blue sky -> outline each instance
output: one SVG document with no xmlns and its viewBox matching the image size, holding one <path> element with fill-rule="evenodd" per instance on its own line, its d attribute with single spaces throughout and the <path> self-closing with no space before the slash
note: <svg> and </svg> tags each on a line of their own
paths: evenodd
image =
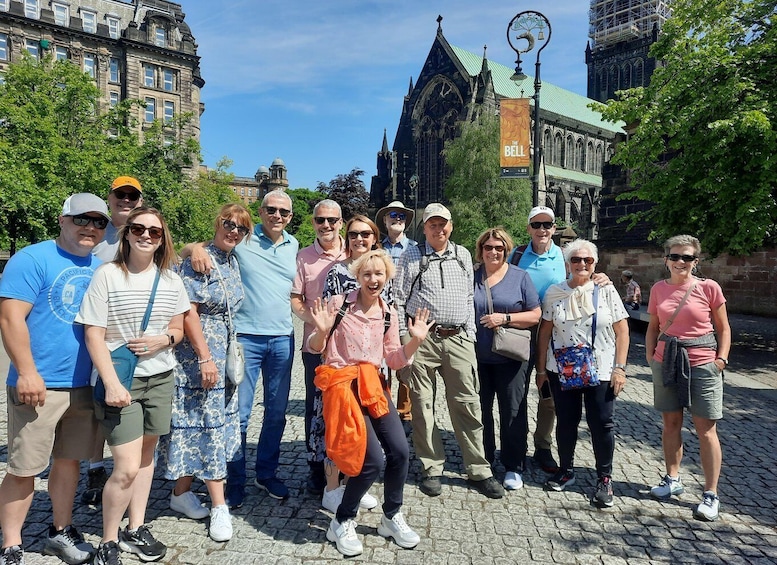
<svg viewBox="0 0 777 565">
<path fill-rule="evenodd" d="M 295 0 L 179 0 L 198 45 L 203 78 L 207 81 L 201 93 L 205 108 L 200 130 L 204 164 L 213 167 L 223 155 L 233 160 L 232 173 L 252 177 L 260 165 L 268 166 L 279 156 L 286 163 L 291 188 L 315 188 L 319 181 L 325 182 L 356 167 L 365 170 L 365 185 L 375 172 L 376 154 L 381 145 L 384 128 L 391 148 L 411 76 L 415 82 L 436 35 L 438 14 L 443 16 L 442 30 L 449 43 L 479 54 L 487 44 L 488 59 L 513 67 L 515 57 L 506 40 L 507 23 L 520 11 L 531 9 L 542 11 L 552 23 L 552 37 L 541 58 L 543 80 L 585 95 L 586 86 L 585 48 L 587 39 L 589 2 L 585 0 L 556 0 L 542 3 L 445 0 Z M 534 51 L 525 58 L 524 70 L 534 75 Z"/>
</svg>

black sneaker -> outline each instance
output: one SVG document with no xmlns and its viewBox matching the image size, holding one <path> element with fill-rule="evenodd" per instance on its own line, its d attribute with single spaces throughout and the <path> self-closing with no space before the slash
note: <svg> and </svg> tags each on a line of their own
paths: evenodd
<svg viewBox="0 0 777 565">
<path fill-rule="evenodd" d="M 613 491 L 611 477 L 605 476 L 597 480 L 596 488 L 591 498 L 592 503 L 599 508 L 608 508 L 613 506 Z"/>
<path fill-rule="evenodd" d="M 440 477 L 436 476 L 429 476 L 423 478 L 419 484 L 419 490 L 424 494 L 431 497 L 435 497 L 441 495 L 441 481 Z"/>
<path fill-rule="evenodd" d="M 111 541 L 103 543 L 99 546 L 92 565 L 122 565 L 122 562 L 120 558 L 120 549 L 117 543 L 118 542 Z"/>
<path fill-rule="evenodd" d="M 467 483 L 488 498 L 499 499 L 503 497 L 505 493 L 504 489 L 493 476 L 485 479 L 479 480 L 468 479 Z"/>
<path fill-rule="evenodd" d="M 567 487 L 575 484 L 575 479 L 574 472 L 570 470 L 559 470 L 555 475 L 546 481 L 545 486 L 545 490 L 562 491 Z"/>
<path fill-rule="evenodd" d="M 541 467 L 543 471 L 549 474 L 554 474 L 559 471 L 559 467 L 554 458 L 550 449 L 544 449 L 536 448 L 533 458 L 536 463 Z"/>
<path fill-rule="evenodd" d="M 50 526 L 48 536 L 44 543 L 42 554 L 55 556 L 69 565 L 78 565 L 90 561 L 95 551 L 93 546 L 85 541 L 82 535 L 71 524 L 59 531 L 55 530 L 54 526 Z"/>
<path fill-rule="evenodd" d="M 0 553 L 0 565 L 24 565 L 25 562 L 24 557 L 24 553 L 20 545 L 15 545 L 3 549 Z"/>
<path fill-rule="evenodd" d="M 86 488 L 81 497 L 82 503 L 91 506 L 99 506 L 102 501 L 102 494 L 104 486 L 109 477 L 104 467 L 103 466 L 88 471 Z"/>
<path fill-rule="evenodd" d="M 143 561 L 155 561 L 161 559 L 166 553 L 167 547 L 162 543 L 155 539 L 149 530 L 148 526 L 143 525 L 133 532 L 127 528 L 119 531 L 119 546 L 122 550 L 136 554 Z"/>
</svg>

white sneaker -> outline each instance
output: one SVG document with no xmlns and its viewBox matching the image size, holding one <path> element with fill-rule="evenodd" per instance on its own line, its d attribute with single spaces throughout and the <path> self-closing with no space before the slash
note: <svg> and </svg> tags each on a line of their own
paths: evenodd
<svg viewBox="0 0 777 565">
<path fill-rule="evenodd" d="M 225 504 L 213 507 L 210 512 L 209 536 L 216 542 L 225 542 L 230 540 L 233 534 L 233 528 L 228 506 Z"/>
<path fill-rule="evenodd" d="M 718 519 L 719 515 L 719 497 L 712 491 L 705 491 L 701 502 L 697 507 L 694 513 L 694 517 L 701 520 L 708 521 L 714 521 Z"/>
<path fill-rule="evenodd" d="M 338 523 L 335 517 L 330 523 L 326 536 L 328 540 L 335 543 L 338 551 L 345 556 L 355 556 L 363 553 L 363 546 L 356 533 L 356 522 L 352 519 L 345 520 L 342 524 Z"/>
<path fill-rule="evenodd" d="M 341 502 L 345 491 L 345 485 L 341 485 L 341 486 L 331 491 L 329 491 L 325 488 L 322 498 L 322 507 L 334 513 L 336 513 Z M 378 500 L 368 492 L 360 499 L 359 508 L 363 509 L 370 510 L 378 506 Z"/>
<path fill-rule="evenodd" d="M 170 508 L 174 511 L 181 513 L 192 519 L 198 520 L 208 517 L 209 513 L 208 509 L 202 505 L 198 497 L 192 491 L 188 490 L 180 495 L 175 495 L 173 490 L 170 499 Z"/>
<path fill-rule="evenodd" d="M 517 490 L 522 489 L 524 485 L 521 474 L 516 472 L 508 471 L 505 475 L 503 483 L 503 487 L 507 490 Z"/>
<path fill-rule="evenodd" d="M 330 491 L 325 488 L 322 498 L 322 507 L 331 512 L 336 513 L 344 495 L 345 487 L 346 486 L 342 485 Z"/>
<path fill-rule="evenodd" d="M 420 543 L 420 536 L 407 525 L 401 512 L 399 512 L 390 519 L 383 515 L 377 530 L 380 535 L 387 538 L 392 537 L 396 544 L 401 547 L 407 549 L 411 549 Z"/>
<path fill-rule="evenodd" d="M 650 494 L 654 498 L 661 500 L 667 500 L 672 496 L 678 496 L 684 493 L 684 487 L 679 477 L 677 478 L 673 478 L 666 474 L 657 486 L 651 488 Z"/>
</svg>

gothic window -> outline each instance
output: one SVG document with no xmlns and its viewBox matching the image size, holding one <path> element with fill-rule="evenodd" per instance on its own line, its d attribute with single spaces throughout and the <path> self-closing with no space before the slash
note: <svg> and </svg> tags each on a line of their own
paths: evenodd
<svg viewBox="0 0 777 565">
<path fill-rule="evenodd" d="M 570 169 L 574 169 L 574 141 L 571 135 L 566 138 L 565 162 L 564 167 Z"/>
<path fill-rule="evenodd" d="M 608 91 L 608 98 L 614 98 L 614 92 L 620 88 L 620 70 L 618 66 L 614 66 L 610 68 L 610 82 L 609 84 L 610 88 Z"/>
<path fill-rule="evenodd" d="M 578 139 L 575 145 L 575 159 L 574 168 L 578 170 L 583 171 L 585 166 L 584 153 L 584 147 L 582 139 Z"/>
<path fill-rule="evenodd" d="M 596 155 L 595 159 L 596 173 L 601 174 L 603 166 L 603 149 L 601 144 L 597 144 L 596 149 Z"/>
<path fill-rule="evenodd" d="M 595 156 L 594 151 L 593 144 L 592 142 L 588 142 L 585 155 L 585 172 L 590 173 L 595 173 L 595 169 L 594 165 L 593 160 Z"/>
<path fill-rule="evenodd" d="M 553 165 L 563 166 L 563 141 L 561 133 L 556 133 L 553 144 L 554 145 L 553 152 Z"/>
<path fill-rule="evenodd" d="M 632 68 L 630 62 L 626 62 L 622 68 L 622 77 L 621 88 L 624 89 L 628 89 L 633 86 L 632 81 Z"/>
<path fill-rule="evenodd" d="M 644 81 L 644 65 L 643 60 L 639 59 L 634 63 L 634 85 L 637 87 L 641 86 L 645 86 Z"/>
<path fill-rule="evenodd" d="M 552 164 L 555 157 L 553 153 L 552 139 L 552 135 L 550 129 L 546 129 L 544 132 L 543 141 L 543 159 L 546 164 Z"/>
</svg>

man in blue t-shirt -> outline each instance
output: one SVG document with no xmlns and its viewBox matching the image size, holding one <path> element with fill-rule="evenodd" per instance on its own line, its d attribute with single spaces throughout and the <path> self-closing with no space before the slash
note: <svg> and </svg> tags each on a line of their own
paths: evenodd
<svg viewBox="0 0 777 565">
<path fill-rule="evenodd" d="M 101 262 L 91 251 L 103 238 L 110 217 L 105 202 L 94 194 L 80 193 L 67 198 L 59 218 L 60 232 L 58 239 L 27 246 L 11 258 L 0 281 L 0 330 L 11 364 L 7 378 L 8 436 L 7 473 L 0 487 L 0 527 L 3 533 L 2 562 L 23 562 L 21 531 L 32 501 L 35 477 L 49 466 L 49 459 L 53 456 L 48 482 L 54 519 L 42 553 L 56 556 L 69 563 L 84 563 L 91 559 L 94 549 L 72 525 L 72 508 L 79 475 L 79 461 L 90 457 L 97 426 L 94 416 L 90 379 L 92 365 L 84 340 L 83 326 L 73 323 L 95 269 Z"/>
</svg>

